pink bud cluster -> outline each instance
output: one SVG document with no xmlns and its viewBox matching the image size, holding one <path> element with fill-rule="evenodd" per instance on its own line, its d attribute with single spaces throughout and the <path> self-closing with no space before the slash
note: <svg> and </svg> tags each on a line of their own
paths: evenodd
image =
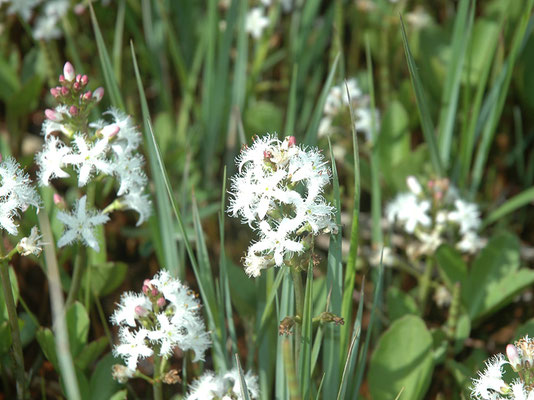
<svg viewBox="0 0 534 400">
<path fill-rule="evenodd" d="M 102 100 L 104 94 L 104 90 L 101 86 L 93 91 L 89 90 L 85 90 L 89 82 L 88 75 L 77 74 L 73 66 L 70 62 L 66 62 L 63 69 L 63 73 L 59 77 L 59 81 L 60 85 L 50 89 L 52 96 L 61 104 L 66 106 L 71 117 L 75 117 L 81 114 L 85 115 L 92 106 Z M 47 109 L 45 112 L 46 117 L 53 121 L 58 122 L 63 120 L 64 115 L 54 110 Z"/>
<path fill-rule="evenodd" d="M 166 305 L 166 301 L 162 293 L 158 291 L 158 289 L 153 285 L 149 279 L 145 279 L 142 289 L 143 293 L 149 298 L 151 302 L 157 306 L 158 308 L 162 308 Z"/>
</svg>

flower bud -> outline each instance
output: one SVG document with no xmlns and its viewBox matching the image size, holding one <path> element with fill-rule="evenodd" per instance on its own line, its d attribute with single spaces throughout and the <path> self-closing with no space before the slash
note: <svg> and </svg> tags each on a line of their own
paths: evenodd
<svg viewBox="0 0 534 400">
<path fill-rule="evenodd" d="M 63 71 L 64 78 L 68 81 L 71 82 L 74 80 L 75 76 L 75 71 L 73 65 L 69 62 L 67 61 L 64 66 Z"/>
<path fill-rule="evenodd" d="M 90 91 L 88 91 L 84 93 L 82 99 L 85 100 L 89 100 L 92 96 L 92 92 Z"/>
<path fill-rule="evenodd" d="M 83 3 L 79 3 L 75 5 L 73 10 L 76 15 L 82 15 L 85 11 L 85 5 Z"/>
<path fill-rule="evenodd" d="M 63 74 L 62 73 L 59 77 L 59 79 L 58 79 L 60 83 L 64 83 L 65 82 L 65 78 Z"/>
<path fill-rule="evenodd" d="M 295 146 L 296 144 L 296 138 L 294 136 L 290 136 L 287 138 L 289 147 Z"/>
<path fill-rule="evenodd" d="M 69 93 L 69 89 L 66 87 L 62 87 L 61 90 L 61 94 L 65 96 L 66 95 Z"/>
<path fill-rule="evenodd" d="M 61 121 L 62 117 L 60 113 L 59 113 L 54 110 L 50 109 L 46 109 L 45 111 L 45 115 L 49 120 L 54 121 Z"/>
<path fill-rule="evenodd" d="M 50 93 L 51 93 L 53 97 L 57 98 L 59 96 L 60 92 L 57 88 L 52 88 L 50 89 Z"/>
<path fill-rule="evenodd" d="M 159 293 L 157 289 L 156 288 L 152 288 L 151 291 L 152 296 L 156 297 Z"/>
<path fill-rule="evenodd" d="M 80 89 L 80 84 L 77 82 L 76 81 L 73 85 L 73 89 L 76 91 Z"/>
<path fill-rule="evenodd" d="M 409 176 L 406 178 L 406 182 L 409 189 L 413 194 L 418 195 L 422 193 L 422 188 L 417 179 L 413 176 Z"/>
<path fill-rule="evenodd" d="M 62 196 L 57 193 L 54 193 L 53 197 L 53 201 L 55 205 L 64 205 L 64 200 Z"/>
<path fill-rule="evenodd" d="M 77 74 L 76 77 L 76 82 L 81 82 L 82 75 L 81 74 Z"/>
<path fill-rule="evenodd" d="M 161 297 L 157 299 L 157 303 L 158 307 L 162 307 L 165 306 L 166 302 L 165 298 L 163 297 Z"/>
<path fill-rule="evenodd" d="M 506 353 L 510 364 L 515 371 L 517 371 L 521 364 L 521 360 L 517 349 L 513 344 L 508 344 L 506 348 Z"/>
<path fill-rule="evenodd" d="M 106 125 L 101 131 L 102 136 L 107 138 L 110 139 L 117 135 L 120 130 L 120 127 L 117 125 L 112 125 L 114 124 L 110 125 Z"/>
<path fill-rule="evenodd" d="M 97 101 L 95 102 L 100 102 L 103 97 L 104 93 L 104 89 L 102 87 L 98 87 L 100 88 L 95 89 L 92 96 Z"/>
<path fill-rule="evenodd" d="M 148 285 L 144 284 L 142 287 L 142 291 L 145 295 L 149 295 L 148 294 L 150 290 Z"/>
<path fill-rule="evenodd" d="M 82 85 L 85 85 L 83 86 L 87 85 L 88 81 L 88 79 L 87 75 L 83 75 L 81 78 L 81 81 Z"/>
<path fill-rule="evenodd" d="M 145 317 L 148 313 L 148 311 L 143 307 L 139 305 L 135 307 L 135 313 L 140 317 Z"/>
<path fill-rule="evenodd" d="M 76 116 L 78 113 L 78 108 L 74 105 L 69 108 L 69 112 L 72 116 Z"/>
</svg>

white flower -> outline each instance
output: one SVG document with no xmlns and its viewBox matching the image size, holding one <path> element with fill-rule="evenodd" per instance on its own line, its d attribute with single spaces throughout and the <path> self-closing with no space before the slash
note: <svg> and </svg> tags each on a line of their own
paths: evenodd
<svg viewBox="0 0 534 400">
<path fill-rule="evenodd" d="M 341 87 L 337 86 L 333 86 L 329 91 L 326 98 L 324 108 L 323 110 L 325 114 L 332 116 L 338 114 L 342 106 L 343 102 L 342 98 L 343 94 Z"/>
<path fill-rule="evenodd" d="M 179 329 L 179 326 L 172 323 L 164 313 L 161 313 L 156 316 L 159 326 L 154 330 L 149 331 L 148 336 L 150 340 L 159 344 L 160 348 L 160 355 L 167 357 L 172 354 L 172 351 L 175 346 L 181 342 L 183 335 Z"/>
<path fill-rule="evenodd" d="M 17 226 L 14 221 L 17 210 L 18 202 L 14 198 L 10 198 L 6 201 L 0 201 L 0 226 L 12 235 L 17 235 Z"/>
<path fill-rule="evenodd" d="M 186 400 L 204 400 L 219 399 L 223 396 L 225 392 L 225 388 L 224 379 L 220 377 L 215 375 L 212 371 L 206 371 L 201 377 L 196 380 L 191 384 L 189 389 L 189 393 L 186 398 Z"/>
<path fill-rule="evenodd" d="M 75 241 L 79 241 L 99 252 L 99 246 L 97 241 L 94 236 L 93 229 L 98 225 L 106 223 L 109 219 L 108 215 L 99 212 L 86 210 L 86 204 L 87 198 L 84 196 L 77 201 L 74 212 L 72 214 L 61 211 L 58 210 L 57 217 L 65 226 L 65 230 L 62 237 L 58 240 L 58 247 L 62 247 Z"/>
<path fill-rule="evenodd" d="M 479 372 L 479 377 L 473 383 L 472 394 L 476 399 L 487 400 L 494 399 L 494 394 L 504 394 L 508 392 L 509 387 L 502 378 L 503 370 L 502 368 L 504 364 L 508 363 L 502 354 L 498 354 L 486 362 L 486 368 L 483 373 Z"/>
<path fill-rule="evenodd" d="M 133 333 L 127 328 L 124 327 L 120 329 L 119 333 L 121 344 L 114 347 L 113 352 L 115 356 L 121 356 L 126 362 L 128 369 L 135 371 L 137 368 L 138 359 L 150 357 L 153 353 L 153 351 L 147 344 L 149 330 L 142 328 Z"/>
<path fill-rule="evenodd" d="M 138 220 L 135 226 L 139 226 L 149 218 L 152 212 L 152 203 L 150 199 L 148 194 L 144 194 L 139 192 L 131 192 L 122 197 L 122 201 L 126 206 L 129 209 L 136 211 L 139 215 Z"/>
<path fill-rule="evenodd" d="M 36 161 L 39 166 L 39 170 L 38 174 L 41 186 L 42 185 L 48 186 L 51 178 L 63 178 L 70 177 L 68 173 L 61 169 L 66 165 L 64 160 L 67 155 L 71 154 L 71 148 L 65 145 L 63 142 L 53 135 L 50 135 L 45 138 L 45 142 L 43 150 L 36 155 Z"/>
<path fill-rule="evenodd" d="M 418 225 L 425 227 L 429 227 L 431 223 L 431 218 L 427 213 L 430 209 L 430 202 L 427 200 L 418 200 L 416 196 L 412 193 L 401 193 L 386 207 L 386 217 L 389 222 L 393 223 L 396 221 L 402 224 L 406 232 L 413 233 Z"/>
<path fill-rule="evenodd" d="M 35 226 L 31 229 L 30 236 L 22 238 L 18 244 L 18 248 L 21 255 L 26 256 L 32 254 L 37 256 L 41 253 L 42 249 L 42 242 L 39 240 L 43 237 L 39 233 L 37 226 Z"/>
<path fill-rule="evenodd" d="M 119 190 L 117 192 L 117 196 L 120 196 L 126 193 L 133 192 L 142 192 L 147 183 L 147 178 L 143 170 L 144 158 L 139 154 L 133 154 L 126 153 L 115 158 L 114 174 L 118 177 L 120 184 Z"/>
<path fill-rule="evenodd" d="M 105 158 L 108 150 L 108 140 L 104 138 L 96 141 L 92 146 L 89 145 L 83 135 L 76 135 L 74 139 L 77 152 L 72 154 L 67 155 L 63 158 L 65 163 L 77 166 L 78 172 L 78 186 L 80 187 L 85 186 L 94 171 L 102 172 L 109 175 L 113 170 L 113 166 L 111 165 L 110 161 Z"/>
<path fill-rule="evenodd" d="M 327 136 L 331 133 L 332 129 L 332 118 L 328 116 L 324 116 L 320 121 L 318 129 L 318 135 L 319 137 L 323 137 Z"/>
<path fill-rule="evenodd" d="M 526 388 L 524 383 L 520 380 L 516 380 L 511 384 L 511 388 L 514 398 L 514 400 L 534 400 L 534 390 Z"/>
<path fill-rule="evenodd" d="M 274 265 L 273 261 L 271 257 L 262 256 L 262 255 L 259 256 L 254 253 L 249 251 L 246 256 L 244 260 L 245 272 L 250 277 L 256 277 L 260 276 L 262 270 L 267 269 Z"/>
<path fill-rule="evenodd" d="M 449 221 L 455 222 L 460 225 L 460 233 L 465 234 L 469 231 L 478 229 L 481 223 L 480 216 L 477 205 L 473 203 L 470 203 L 460 199 L 458 199 L 454 202 L 456 209 L 448 214 Z"/>
<path fill-rule="evenodd" d="M 152 310 L 152 305 L 149 299 L 143 294 L 138 294 L 131 292 L 126 292 L 121 297 L 119 307 L 112 315 L 111 320 L 113 324 L 118 325 L 125 323 L 131 327 L 136 327 L 136 320 L 139 318 L 138 307 L 141 307 L 145 310 Z"/>
<path fill-rule="evenodd" d="M 30 20 L 34 8 L 39 4 L 41 0 L 12 0 L 10 5 L 7 11 L 9 15 L 10 14 L 18 14 L 26 21 Z"/>
<path fill-rule="evenodd" d="M 416 195 L 420 195 L 423 191 L 421 184 L 420 184 L 415 176 L 408 176 L 406 179 L 406 183 L 409 189 L 412 193 Z"/>
<path fill-rule="evenodd" d="M 460 251 L 469 253 L 473 254 L 485 247 L 487 240 L 478 236 L 478 234 L 474 231 L 467 231 L 462 237 L 460 241 L 455 245 Z"/>
<path fill-rule="evenodd" d="M 130 116 L 115 108 L 111 108 L 104 113 L 112 116 L 113 120 L 113 124 L 119 127 L 119 131 L 116 136 L 112 146 L 113 150 L 116 154 L 123 152 L 127 153 L 137 149 L 141 142 L 141 134 L 133 122 Z"/>
<path fill-rule="evenodd" d="M 0 199 L 7 201 L 7 199 L 14 199 L 16 203 L 15 207 L 24 212 L 31 204 L 38 209 L 40 205 L 40 199 L 35 189 L 31 184 L 31 181 L 28 175 L 22 169 L 15 159 L 11 157 L 0 163 L 0 179 L 1 183 L 0 190 Z"/>
<path fill-rule="evenodd" d="M 128 368 L 124 366 L 119 364 L 116 364 L 112 366 L 112 377 L 120 383 L 126 383 L 129 379 L 133 377 L 135 373 L 135 371 Z"/>
<path fill-rule="evenodd" d="M 274 253 L 274 261 L 277 266 L 283 265 L 284 255 L 289 252 L 300 252 L 304 250 L 304 248 L 302 244 L 294 240 L 292 240 L 287 237 L 288 231 L 282 226 L 283 224 L 287 225 L 291 222 L 287 219 L 284 219 L 280 225 L 278 230 L 273 230 L 266 221 L 262 221 L 260 225 L 261 232 L 263 236 L 261 240 L 255 243 L 249 247 L 249 252 L 258 253 L 268 251 Z"/>
<path fill-rule="evenodd" d="M 373 130 L 378 135 L 379 129 L 379 112 L 376 108 L 374 111 L 374 130 L 373 127 L 373 113 L 371 108 L 363 107 L 358 107 L 355 111 L 356 120 L 354 124 L 354 127 L 356 131 L 364 133 L 366 141 L 371 142 L 373 139 Z"/>
<path fill-rule="evenodd" d="M 251 9 L 247 14 L 246 18 L 245 27 L 246 32 L 250 33 L 253 38 L 258 39 L 262 36 L 263 31 L 269 24 L 269 18 L 264 15 L 264 9 L 260 7 L 256 7 Z"/>
<path fill-rule="evenodd" d="M 243 375 L 248 392 L 250 399 L 258 399 L 259 395 L 258 376 L 253 375 L 251 371 L 247 371 L 247 373 Z M 243 399 L 241 391 L 241 380 L 237 368 L 235 368 L 225 374 L 224 378 L 229 380 L 233 382 L 232 391 L 234 395 L 239 399 Z"/>
</svg>

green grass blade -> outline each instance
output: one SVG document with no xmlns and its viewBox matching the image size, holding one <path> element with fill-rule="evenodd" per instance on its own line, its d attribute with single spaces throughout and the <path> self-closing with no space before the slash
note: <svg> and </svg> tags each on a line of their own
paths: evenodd
<svg viewBox="0 0 534 400">
<path fill-rule="evenodd" d="M 442 165 L 442 161 L 438 150 L 436 137 L 435 135 L 434 126 L 426 98 L 425 92 L 413 57 L 410 50 L 404 23 L 402 17 L 400 17 L 402 38 L 409 71 L 416 98 L 417 106 L 421 121 L 421 125 L 424 137 L 429 149 L 432 164 L 436 173 L 440 176 L 444 176 L 445 172 Z"/>
<path fill-rule="evenodd" d="M 93 28 L 99 56 L 102 68 L 107 91 L 108 91 L 110 96 L 112 105 L 125 111 L 124 103 L 120 92 L 107 49 L 93 8 L 91 3 L 89 1 L 89 6 Z"/>
<path fill-rule="evenodd" d="M 267 327 L 270 323 L 269 318 L 272 314 L 274 302 L 276 296 L 279 288 L 285 277 L 288 276 L 288 268 L 284 268 L 279 271 L 276 277 L 265 303 L 264 309 L 261 315 L 257 338 L 256 339 L 257 342 L 261 342 L 266 332 Z"/>
<path fill-rule="evenodd" d="M 317 137 L 317 133 L 320 121 L 323 115 L 323 111 L 326 98 L 331 87 L 337 68 L 340 56 L 338 53 L 330 69 L 330 71 L 314 110 L 311 119 L 304 141 L 305 144 L 312 145 L 316 143 Z"/>
<path fill-rule="evenodd" d="M 284 337 L 283 335 L 279 335 L 277 339 L 277 348 L 275 374 L 275 395 L 276 399 L 285 400 L 289 400 L 289 391 L 284 356 L 282 353 Z M 277 316 L 278 321 L 280 321 L 287 316 L 290 315 L 293 309 L 293 290 L 291 276 L 286 272 L 283 279 L 281 292 L 280 303 Z"/>
<path fill-rule="evenodd" d="M 303 316 L 302 321 L 302 331 L 300 357 L 299 363 L 300 387 L 303 399 L 308 399 L 310 395 L 311 362 L 312 348 L 312 304 L 313 300 L 312 296 L 313 284 L 313 262 L 310 262 L 308 269 L 305 292 Z"/>
<path fill-rule="evenodd" d="M 439 147 L 441 159 L 446 170 L 449 165 L 449 161 L 451 150 L 455 118 L 457 113 L 463 65 L 466 51 L 468 45 L 474 18 L 474 5 L 471 0 L 461 0 L 458 7 L 458 11 L 455 20 L 453 32 L 451 56 L 448 67 L 441 102 L 441 107 L 438 125 Z"/>
<path fill-rule="evenodd" d="M 122 60 L 123 38 L 124 28 L 125 12 L 126 4 L 125 0 L 119 0 L 118 6 L 117 17 L 115 25 L 115 30 L 112 55 L 113 59 L 113 65 L 114 75 L 116 78 L 118 84 L 120 84 L 122 75 Z"/>
<path fill-rule="evenodd" d="M 488 119 L 482 119 L 484 123 L 481 140 L 476 156 L 472 173 L 471 196 L 474 196 L 480 185 L 493 139 L 504 105 L 510 84 L 515 64 L 524 45 L 532 32 L 534 18 L 531 16 L 534 0 L 529 0 L 525 6 L 521 19 L 517 25 L 514 35 L 509 55 L 497 81 L 496 85 L 489 94 L 490 98 L 493 94 L 496 100 L 490 110 Z"/>
<path fill-rule="evenodd" d="M 298 70 L 298 65 L 294 63 L 291 80 L 288 105 L 287 107 L 286 120 L 284 130 L 284 135 L 294 135 L 296 114 L 297 96 Z"/>
<path fill-rule="evenodd" d="M 170 202 L 167 196 L 164 195 L 166 191 L 164 175 L 162 176 L 160 167 L 158 163 L 158 157 L 157 150 L 150 137 L 150 116 L 142 82 L 139 71 L 133 43 L 131 43 L 131 51 L 133 63 L 137 81 L 143 119 L 144 132 L 144 136 L 150 168 L 155 187 L 156 199 L 156 215 L 158 223 L 157 226 L 158 235 L 157 240 L 161 245 L 163 252 L 163 260 L 160 260 L 171 273 L 176 276 L 178 272 L 179 260 L 175 237 L 175 229 L 171 218 L 172 212 Z"/>
<path fill-rule="evenodd" d="M 80 393 L 74 367 L 72 356 L 70 352 L 68 332 L 65 317 L 65 308 L 59 271 L 55 250 L 54 241 L 47 212 L 44 210 L 38 214 L 40 231 L 43 237 L 44 258 L 45 262 L 49 287 L 52 312 L 53 328 L 57 355 L 60 368 L 59 373 L 63 380 L 66 390 L 67 398 L 75 400 L 81 399 Z"/>
<path fill-rule="evenodd" d="M 336 212 L 335 217 L 335 221 L 339 228 L 338 232 L 330 235 L 330 242 L 328 254 L 327 281 L 327 289 L 330 293 L 330 309 L 329 311 L 337 315 L 341 315 L 341 308 L 343 285 L 343 276 L 341 246 L 342 235 L 340 213 L 341 208 L 339 184 L 336 165 L 332 150 L 331 143 L 329 142 L 331 161 L 332 159 L 332 172 L 334 205 Z M 326 374 L 325 385 L 323 391 L 324 398 L 334 399 L 338 389 L 341 368 L 339 343 L 340 333 L 339 327 L 329 324 L 324 327 L 325 333 L 325 340 L 323 346 L 324 351 L 323 356 L 323 368 Z"/>
<path fill-rule="evenodd" d="M 249 392 L 246 383 L 243 371 L 240 363 L 238 354 L 235 354 L 236 366 L 239 374 L 241 393 L 241 398 L 244 400 L 250 400 Z"/>
<path fill-rule="evenodd" d="M 367 354 L 376 316 L 376 310 L 382 294 L 383 279 L 384 271 L 384 266 L 381 259 L 379 269 L 378 278 L 374 290 L 374 295 L 370 318 L 367 330 L 365 341 L 358 358 L 358 363 L 355 375 L 355 384 L 353 393 L 358 394 L 363 378 L 366 364 Z"/>
<path fill-rule="evenodd" d="M 341 316 L 346 323 L 341 327 L 340 336 L 340 348 L 342 352 L 342 358 L 345 358 L 345 348 L 346 350 L 349 334 L 350 320 L 352 313 L 353 293 L 356 275 L 356 263 L 358 251 L 359 225 L 360 199 L 360 171 L 359 150 L 357 133 L 354 127 L 356 119 L 352 101 L 349 101 L 349 107 L 351 119 L 354 167 L 354 189 L 353 200 L 352 221 L 350 237 L 350 244 L 349 253 L 345 270 L 344 289 L 342 299 Z M 350 99 L 350 94 L 347 85 L 345 85 L 347 95 Z"/>
<path fill-rule="evenodd" d="M 482 227 L 483 228 L 495 222 L 505 216 L 520 208 L 529 204 L 534 200 L 534 188 L 530 188 L 520 193 L 508 200 L 500 206 L 495 210 L 490 213 L 483 222 Z"/>
</svg>

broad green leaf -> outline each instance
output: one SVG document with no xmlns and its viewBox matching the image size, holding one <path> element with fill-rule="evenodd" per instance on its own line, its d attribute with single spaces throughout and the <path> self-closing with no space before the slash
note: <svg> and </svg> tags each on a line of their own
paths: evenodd
<svg viewBox="0 0 534 400">
<path fill-rule="evenodd" d="M 82 370 L 84 370 L 92 364 L 100 355 L 106 348 L 109 344 L 108 339 L 105 335 L 85 346 L 75 360 L 75 365 Z"/>
<path fill-rule="evenodd" d="M 107 262 L 105 263 L 91 266 L 91 274 L 90 281 L 93 294 L 100 296 L 104 296 L 111 293 L 121 285 L 125 278 L 129 267 L 125 263 L 119 262 Z M 82 281 L 82 287 L 86 287 L 85 281 L 87 280 L 87 273 Z"/>
<path fill-rule="evenodd" d="M 113 357 L 112 354 L 106 354 L 97 364 L 94 371 L 91 376 L 89 386 L 91 395 L 90 399 L 93 400 L 110 399 L 119 394 L 115 393 L 122 387 L 112 376 L 112 366 L 115 364 L 122 364 L 122 361 Z M 117 397 L 119 399 L 126 397 Z"/>
<path fill-rule="evenodd" d="M 387 300 L 388 314 L 390 319 L 393 320 L 399 319 L 407 314 L 418 314 L 418 307 L 413 297 L 396 287 L 392 287 L 387 290 L 386 296 Z"/>
<path fill-rule="evenodd" d="M 88 314 L 83 305 L 76 301 L 67 311 L 66 316 L 66 320 L 71 353 L 75 358 L 86 345 L 89 331 L 89 326 L 90 322 Z"/>
<path fill-rule="evenodd" d="M 519 241 L 516 237 L 508 233 L 503 233 L 493 236 L 475 260 L 466 285 L 462 289 L 462 296 L 472 320 L 479 319 L 503 306 L 513 299 L 520 291 L 534 283 L 534 271 L 527 269 L 520 269 Z"/>
<path fill-rule="evenodd" d="M 371 359 L 369 369 L 369 389 L 374 400 L 389 400 L 394 399 L 403 387 L 405 391 L 400 399 L 413 400 L 423 399 L 429 386 L 434 366 L 432 352 L 432 337 L 423 320 L 416 316 L 410 315 L 395 321 L 379 340 Z"/>
<path fill-rule="evenodd" d="M 58 361 L 56 353 L 55 344 L 55 340 L 53 332 L 49 328 L 45 328 L 41 327 L 36 334 L 36 338 L 46 358 L 51 362 L 54 367 L 57 372 L 58 370 Z"/>
<path fill-rule="evenodd" d="M 128 391 L 125 389 L 117 392 L 110 397 L 109 400 L 127 400 L 127 397 Z M 94 400 L 100 399 L 98 398 L 94 398 Z"/>
<path fill-rule="evenodd" d="M 466 283 L 467 275 L 467 267 L 460 253 L 448 244 L 444 244 L 438 248 L 435 254 L 439 271 L 441 276 L 449 288 L 450 290 L 458 281 L 462 286 Z"/>
</svg>

